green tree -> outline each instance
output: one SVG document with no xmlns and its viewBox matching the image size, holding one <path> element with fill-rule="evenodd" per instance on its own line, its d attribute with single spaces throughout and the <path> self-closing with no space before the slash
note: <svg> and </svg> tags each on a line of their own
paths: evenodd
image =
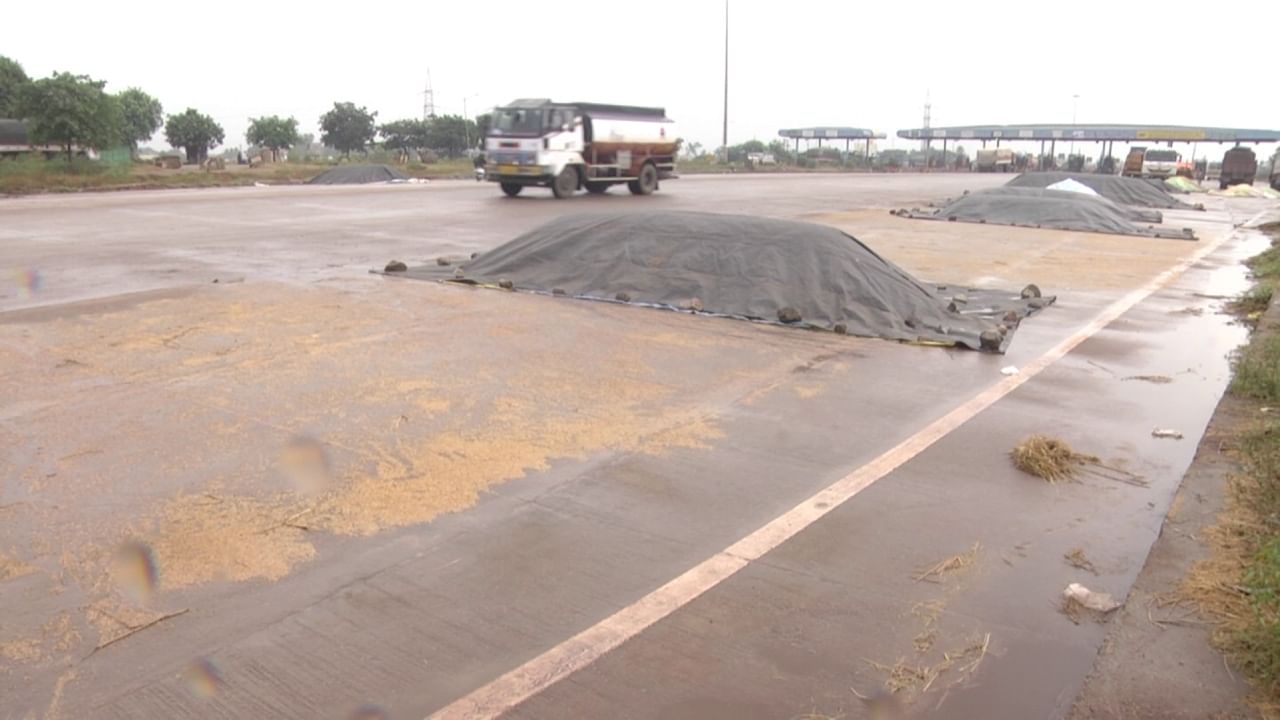
<svg viewBox="0 0 1280 720">
<path fill-rule="evenodd" d="M 333 108 L 320 117 L 321 141 L 324 145 L 334 148 L 349 158 L 352 151 L 362 151 L 374 140 L 376 112 L 371 113 L 364 107 L 357 108 L 352 102 L 335 102 Z"/>
<path fill-rule="evenodd" d="M 793 145 L 784 140 L 776 139 L 768 143 L 767 152 L 771 153 L 780 164 L 790 164 L 794 162 L 794 156 Z"/>
<path fill-rule="evenodd" d="M 450 157 L 455 157 L 471 147 L 468 142 L 478 136 L 478 132 L 474 122 L 455 115 L 442 115 L 430 119 L 427 123 L 427 147 Z"/>
<path fill-rule="evenodd" d="M 705 154 L 704 147 L 702 143 L 695 141 L 685 141 L 682 137 L 678 141 L 679 146 L 688 157 L 695 159 L 701 157 Z"/>
<path fill-rule="evenodd" d="M 258 118 L 250 118 L 250 124 L 246 134 L 246 142 L 271 150 L 273 160 L 279 161 L 279 150 L 291 147 L 299 141 L 298 122 L 294 117 L 282 118 L 275 116 L 265 116 Z"/>
<path fill-rule="evenodd" d="M 289 161 L 304 163 L 309 162 L 313 159 L 311 154 L 315 140 L 315 136 L 310 133 L 300 134 L 297 142 L 289 149 Z"/>
<path fill-rule="evenodd" d="M 758 140 L 751 140 L 741 144 L 729 147 L 728 156 L 730 162 L 744 162 L 749 153 L 761 153 L 765 152 L 766 148 L 765 144 Z"/>
<path fill-rule="evenodd" d="M 427 147 L 428 137 L 428 129 L 426 121 L 414 119 L 403 119 L 381 125 L 378 132 L 383 138 L 386 149 L 397 151 L 400 157 L 406 157 L 411 153 L 415 153 Z"/>
<path fill-rule="evenodd" d="M 122 138 L 132 151 L 136 151 L 139 144 L 150 140 L 163 123 L 163 108 L 158 100 L 137 88 L 130 88 L 114 96 L 120 107 L 122 119 Z"/>
<path fill-rule="evenodd" d="M 0 117 L 7 118 L 13 118 L 18 116 L 18 96 L 21 88 L 29 84 L 30 80 L 20 64 L 9 58 L 0 55 Z"/>
<path fill-rule="evenodd" d="M 75 147 L 101 149 L 119 141 L 122 121 L 119 104 L 103 90 L 106 82 L 93 80 L 87 76 L 55 72 L 52 76 L 31 82 L 21 87 L 18 94 L 18 115 L 27 121 L 27 133 L 32 144 L 51 144 L 63 147 L 70 162 Z"/>
<path fill-rule="evenodd" d="M 474 123 L 476 127 L 476 148 L 485 149 L 485 141 L 492 124 L 492 115 L 489 113 L 483 113 L 476 116 Z"/>
<path fill-rule="evenodd" d="M 165 126 L 166 139 L 172 147 L 184 148 L 188 163 L 200 163 L 207 157 L 208 151 L 222 143 L 224 139 L 224 131 L 211 117 L 202 114 L 192 108 L 188 108 L 183 113 L 168 116 Z"/>
</svg>

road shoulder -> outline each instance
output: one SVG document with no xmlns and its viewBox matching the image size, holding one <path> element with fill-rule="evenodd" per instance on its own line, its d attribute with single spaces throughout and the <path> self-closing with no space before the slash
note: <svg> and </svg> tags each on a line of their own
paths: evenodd
<svg viewBox="0 0 1280 720">
<path fill-rule="evenodd" d="M 1256 417 L 1258 403 L 1226 393 L 1217 407 L 1167 515 L 1161 533 L 1123 607 L 1116 612 L 1094 666 L 1069 716 L 1073 720 L 1109 720 L 1113 718 L 1253 718 L 1257 716 L 1245 701 L 1252 688 L 1210 642 L 1212 623 L 1178 600 L 1178 588 L 1194 564 L 1209 557 L 1211 549 L 1201 538 L 1204 531 L 1216 523 L 1226 501 L 1230 477 L 1240 467 L 1231 450 L 1234 441 Z"/>
</svg>

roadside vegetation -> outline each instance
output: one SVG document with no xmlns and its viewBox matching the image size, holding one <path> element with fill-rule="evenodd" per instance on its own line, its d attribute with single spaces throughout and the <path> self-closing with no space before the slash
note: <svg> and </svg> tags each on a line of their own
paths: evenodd
<svg viewBox="0 0 1280 720">
<path fill-rule="evenodd" d="M 84 75 L 56 72 L 45 78 L 31 78 L 17 61 L 0 55 L 0 119 L 4 119 L 6 153 L 0 157 L 0 195 L 91 190 L 166 188 L 298 183 L 315 176 L 337 162 L 395 163 L 407 176 L 421 178 L 472 177 L 471 155 L 481 147 L 490 119 L 485 113 L 472 118 L 446 114 L 423 119 L 407 119 L 376 125 L 377 112 L 348 102 L 338 102 L 318 119 L 320 136 L 300 132 L 297 118 L 274 116 L 251 117 L 245 136 L 247 147 L 226 147 L 227 135 L 218 119 L 190 107 L 166 116 L 160 100 L 135 87 L 109 93 L 106 82 Z M 159 132 L 172 149 L 159 154 L 177 167 L 158 167 L 141 159 L 158 154 L 146 146 Z"/>
<path fill-rule="evenodd" d="M 1233 310 L 1258 323 L 1250 342 L 1237 353 L 1229 392 L 1245 405 L 1246 412 L 1260 420 L 1246 420 L 1234 445 L 1241 471 L 1230 479 L 1226 510 L 1204 536 L 1213 552 L 1210 558 L 1194 566 L 1183 587 L 1183 596 L 1217 621 L 1213 640 L 1253 682 L 1257 689 L 1255 704 L 1264 717 L 1280 719 L 1280 322 L 1269 322 L 1264 315 L 1280 282 L 1280 223 L 1263 228 L 1273 237 L 1272 247 L 1249 261 L 1256 285 L 1233 304 Z"/>
<path fill-rule="evenodd" d="M 256 167 L 227 165 L 225 170 L 207 171 L 197 166 L 185 166 L 179 169 L 162 169 L 148 163 L 135 162 L 117 166 L 84 158 L 75 158 L 69 163 L 63 159 L 26 158 L 19 160 L 0 160 L 0 196 L 53 192 L 242 186 L 263 183 L 271 185 L 300 184 L 328 169 L 337 163 L 313 162 L 302 163 L 284 162 Z M 414 162 L 396 166 L 409 177 L 440 179 L 445 178 L 471 178 L 473 169 L 471 161 L 458 157 L 429 164 Z"/>
</svg>

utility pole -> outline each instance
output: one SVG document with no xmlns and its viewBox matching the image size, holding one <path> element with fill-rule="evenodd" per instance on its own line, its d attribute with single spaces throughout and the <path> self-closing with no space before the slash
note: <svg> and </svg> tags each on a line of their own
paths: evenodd
<svg viewBox="0 0 1280 720">
<path fill-rule="evenodd" d="M 1069 152 L 1074 157 L 1074 141 L 1076 132 L 1077 114 L 1079 94 L 1073 94 L 1072 134 L 1072 139 Z"/>
<path fill-rule="evenodd" d="M 925 170 L 927 173 L 930 163 L 930 158 L 931 142 L 930 138 L 931 116 L 931 109 L 930 92 L 928 88 L 926 91 L 926 99 L 923 111 L 923 132 L 925 139 L 923 140 L 921 149 L 924 154 Z"/>
<path fill-rule="evenodd" d="M 729 76 L 729 23 L 729 1 L 725 0 L 725 36 L 724 49 L 725 53 L 724 64 L 724 97 L 723 114 L 722 137 L 722 145 L 724 156 L 723 160 L 727 163 L 729 159 L 729 152 L 727 138 L 727 128 L 728 122 L 727 118 L 728 106 Z"/>
<path fill-rule="evenodd" d="M 425 88 L 423 92 L 424 97 L 423 116 L 424 121 L 434 118 L 436 114 L 434 103 L 434 96 L 432 87 L 430 70 L 428 68 L 427 75 L 427 79 Z"/>
<path fill-rule="evenodd" d="M 464 131 L 466 139 L 468 152 L 472 151 L 475 147 L 471 144 L 470 135 L 470 125 L 467 107 L 468 100 L 479 96 L 478 92 L 468 96 L 464 96 L 462 100 L 463 109 Z M 483 140 L 483 138 L 478 138 L 478 140 Z"/>
</svg>

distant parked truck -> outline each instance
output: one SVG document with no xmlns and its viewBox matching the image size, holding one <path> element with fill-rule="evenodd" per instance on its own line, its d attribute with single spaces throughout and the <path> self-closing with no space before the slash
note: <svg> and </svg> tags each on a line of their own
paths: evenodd
<svg viewBox="0 0 1280 720">
<path fill-rule="evenodd" d="M 976 151 L 974 165 L 978 172 L 1009 172 L 1014 169 L 1015 159 L 1013 151 L 1009 149 L 995 148 L 997 149 L 980 149 Z"/>
<path fill-rule="evenodd" d="M 1122 175 L 1128 177 L 1141 177 L 1143 173 L 1143 159 L 1147 148 L 1143 147 L 1132 147 L 1126 157 L 1122 171 Z"/>
<path fill-rule="evenodd" d="M 611 185 L 626 184 L 634 195 L 648 195 L 658 189 L 660 180 L 675 177 L 675 159 L 678 143 L 674 123 L 665 116 L 665 109 L 576 102 L 559 103 L 544 99 L 521 99 L 494 111 L 485 146 L 487 159 L 485 179 L 498 183 L 507 196 L 517 196 L 526 186 L 549 186 L 556 198 L 569 197 L 581 187 L 594 194 L 605 193 Z"/>
<path fill-rule="evenodd" d="M 1243 184 L 1252 185 L 1256 176 L 1258 165 L 1256 156 L 1253 150 L 1240 146 L 1236 146 L 1226 152 L 1223 158 L 1219 180 L 1219 189 L 1225 189 L 1233 185 Z"/>
</svg>

